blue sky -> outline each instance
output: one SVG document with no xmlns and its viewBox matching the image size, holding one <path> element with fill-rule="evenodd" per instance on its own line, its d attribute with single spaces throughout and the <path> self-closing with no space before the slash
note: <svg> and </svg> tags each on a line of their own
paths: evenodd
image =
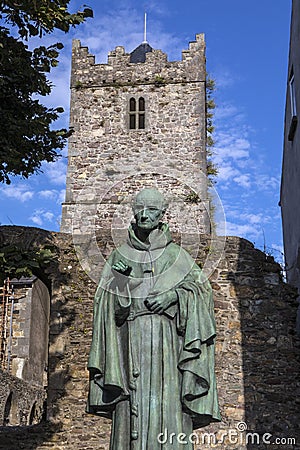
<svg viewBox="0 0 300 450">
<path fill-rule="evenodd" d="M 186 2 L 166 0 L 142 2 L 135 0 L 118 1 L 114 0 L 91 1 L 87 4 L 94 10 L 94 17 L 67 35 L 59 33 L 45 37 L 43 44 L 49 45 L 59 40 L 66 46 L 61 53 L 59 66 L 53 70 L 51 77 L 54 87 L 52 95 L 44 100 L 47 105 L 65 107 L 65 113 L 57 123 L 58 127 L 68 125 L 69 94 L 69 81 L 72 38 L 79 38 L 96 57 L 96 62 L 107 62 L 107 52 L 122 44 L 129 53 L 143 40 L 143 16 L 145 9 L 148 14 L 147 39 L 152 47 L 160 48 L 168 54 L 169 60 L 181 60 L 181 50 L 187 48 L 188 42 L 194 39 L 196 33 L 205 33 L 207 48 L 207 71 L 216 81 L 217 88 L 214 95 L 217 106 L 215 113 L 215 161 L 219 167 L 216 188 L 224 207 L 227 224 L 227 234 L 244 237 L 252 241 L 259 248 L 268 247 L 279 260 L 282 240 L 279 198 L 286 82 L 291 0 L 254 0 L 250 1 L 232 0 L 192 0 Z M 0 223 L 41 227 L 50 230 L 59 230 L 61 203 L 64 199 L 67 148 L 58 162 L 43 165 L 44 174 L 33 176 L 27 180 L 16 177 L 10 186 L 0 185 Z M 82 2 L 71 1 L 72 10 L 80 8 Z"/>
</svg>

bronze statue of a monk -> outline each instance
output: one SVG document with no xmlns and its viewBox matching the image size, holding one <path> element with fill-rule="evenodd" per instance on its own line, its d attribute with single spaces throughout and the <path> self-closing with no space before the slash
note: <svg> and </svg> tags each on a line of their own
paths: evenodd
<svg viewBox="0 0 300 450">
<path fill-rule="evenodd" d="M 214 350 L 215 328 L 212 295 L 210 284 L 188 253 L 173 242 L 167 224 L 161 222 L 167 206 L 162 194 L 157 189 L 144 189 L 136 196 L 133 207 L 135 224 L 130 225 L 127 242 L 113 251 L 105 266 L 95 295 L 93 337 L 88 365 L 90 373 L 90 388 L 87 409 L 90 413 L 112 418 L 110 450 L 126 450 L 193 449 L 193 443 L 188 438 L 195 429 L 220 420 L 214 369 Z M 162 443 L 161 433 L 174 436 L 171 443 Z M 187 437 L 183 444 L 182 433 Z"/>
</svg>

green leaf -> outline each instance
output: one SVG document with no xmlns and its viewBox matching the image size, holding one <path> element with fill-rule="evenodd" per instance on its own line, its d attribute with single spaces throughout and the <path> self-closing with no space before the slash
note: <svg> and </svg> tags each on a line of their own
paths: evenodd
<svg viewBox="0 0 300 450">
<path fill-rule="evenodd" d="M 39 268 L 40 266 L 40 264 L 36 261 L 29 261 L 28 264 L 32 267 Z"/>
<path fill-rule="evenodd" d="M 83 13 L 85 18 L 93 18 L 93 10 L 91 8 L 87 7 L 88 8 L 84 8 Z"/>
</svg>

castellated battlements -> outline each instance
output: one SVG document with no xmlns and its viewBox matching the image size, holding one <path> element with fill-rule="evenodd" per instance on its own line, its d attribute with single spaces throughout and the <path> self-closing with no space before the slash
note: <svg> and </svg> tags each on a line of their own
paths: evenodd
<svg viewBox="0 0 300 450">
<path fill-rule="evenodd" d="M 190 42 L 188 50 L 182 50 L 182 61 L 168 61 L 167 54 L 160 50 L 153 49 L 145 55 L 146 59 L 145 63 L 134 63 L 130 62 L 130 53 L 126 53 L 124 46 L 118 46 L 112 51 L 108 53 L 108 64 L 95 64 L 95 56 L 90 54 L 88 48 L 81 45 L 79 40 L 73 40 L 73 46 L 72 50 L 73 64 L 71 83 L 71 87 L 75 88 L 94 85 L 94 87 L 117 84 L 121 85 L 144 84 L 170 83 L 195 82 L 201 82 L 205 81 L 205 45 L 204 34 L 196 34 L 196 41 Z"/>
</svg>

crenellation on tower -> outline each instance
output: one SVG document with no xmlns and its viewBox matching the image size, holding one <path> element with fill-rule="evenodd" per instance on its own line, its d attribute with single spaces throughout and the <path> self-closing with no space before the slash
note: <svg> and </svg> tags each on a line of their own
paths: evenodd
<svg viewBox="0 0 300 450">
<path fill-rule="evenodd" d="M 199 34 L 196 41 L 190 42 L 188 50 L 182 50 L 182 61 L 169 61 L 166 53 L 159 49 L 153 49 L 145 54 L 145 62 L 133 63 L 130 62 L 130 53 L 126 53 L 124 46 L 118 46 L 112 51 L 108 52 L 108 60 L 107 64 L 96 64 L 94 55 L 90 55 L 87 47 L 82 47 L 79 40 L 74 40 L 72 59 L 72 72 L 71 87 L 75 87 L 80 83 L 81 87 L 99 86 L 112 84 L 131 85 L 132 83 L 143 84 L 157 84 L 157 77 L 163 77 L 166 82 L 170 83 L 194 81 L 195 82 L 204 82 L 206 74 L 205 69 L 205 49 L 204 34 Z"/>
</svg>

